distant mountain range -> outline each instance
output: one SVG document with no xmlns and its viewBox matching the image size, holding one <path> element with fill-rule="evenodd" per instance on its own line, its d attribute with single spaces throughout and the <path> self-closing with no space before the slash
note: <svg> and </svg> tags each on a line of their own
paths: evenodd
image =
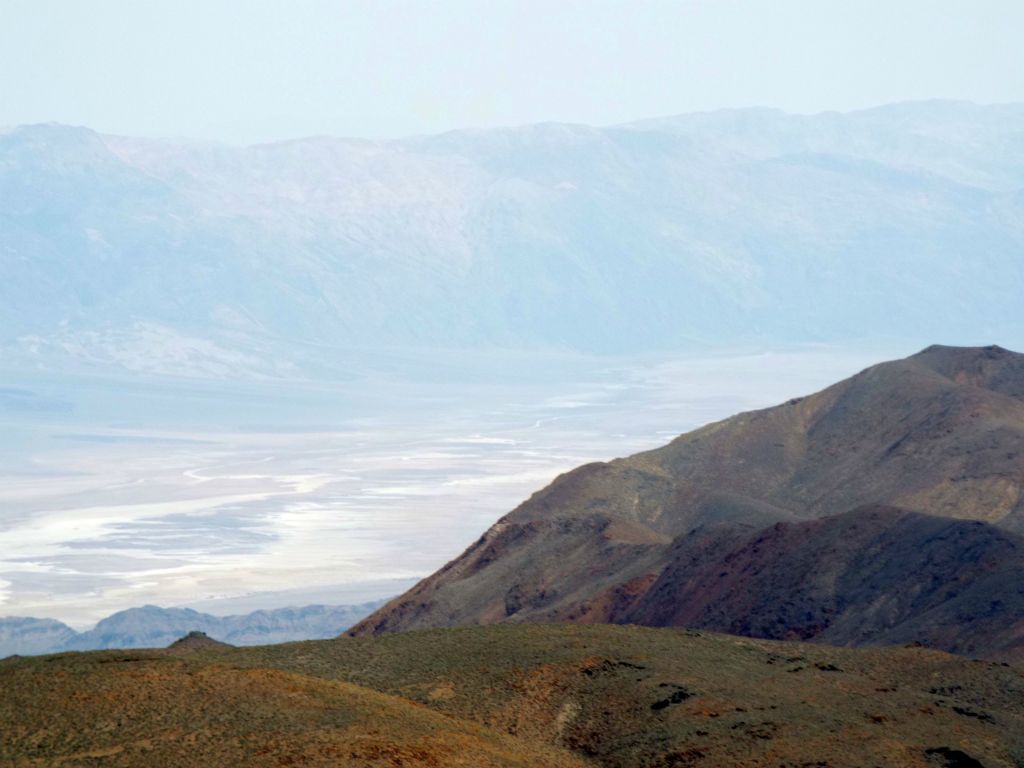
<svg viewBox="0 0 1024 768">
<path fill-rule="evenodd" d="M 726 419 L 681 436 L 662 448 L 615 461 L 585 465 L 562 476 L 498 522 L 458 558 L 356 626 L 352 635 L 380 634 L 416 628 L 511 622 L 606 622 L 702 628 L 764 638 L 809 640 L 839 645 L 919 643 L 955 652 L 997 659 L 1024 659 L 1024 366 L 1024 356 L 998 347 L 966 348 L 932 346 L 906 359 L 877 365 L 812 396 Z"/>
<path fill-rule="evenodd" d="M 93 629 L 79 633 L 61 622 L 50 619 L 9 617 L 0 619 L 0 658 L 11 655 L 31 655 L 70 651 L 125 648 L 162 648 L 193 631 L 202 632 L 214 639 L 234 645 L 257 645 L 334 637 L 380 606 L 383 600 L 357 605 L 331 606 L 318 605 L 257 611 L 247 614 L 220 617 L 183 608 L 165 608 L 149 605 L 118 612 L 100 621 Z"/>
<path fill-rule="evenodd" d="M 389 346 L 504 347 L 630 352 L 753 342 L 843 341 L 865 337 L 1024 339 L 1024 223 L 1024 106 L 920 101 L 843 114 L 795 115 L 755 109 L 689 115 L 604 128 L 549 124 L 375 142 L 321 137 L 248 147 L 100 135 L 87 128 L 48 124 L 0 131 L 0 341 L 6 367 L 112 369 L 221 378 L 344 375 L 348 348 Z"/>
</svg>

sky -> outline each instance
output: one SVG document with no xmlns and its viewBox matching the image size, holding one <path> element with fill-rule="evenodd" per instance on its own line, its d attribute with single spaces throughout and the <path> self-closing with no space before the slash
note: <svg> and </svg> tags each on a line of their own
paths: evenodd
<svg viewBox="0 0 1024 768">
<path fill-rule="evenodd" d="M 769 106 L 797 112 L 856 109 L 908 99 L 949 98 L 989 103 L 1024 100 L 1024 3 L 1019 0 L 619 0 L 278 0 L 0 0 L 0 125 L 55 121 L 128 135 L 189 137 L 247 143 L 322 134 L 382 138 L 551 120 L 604 125 L 669 114 L 746 106 Z"/>
</svg>

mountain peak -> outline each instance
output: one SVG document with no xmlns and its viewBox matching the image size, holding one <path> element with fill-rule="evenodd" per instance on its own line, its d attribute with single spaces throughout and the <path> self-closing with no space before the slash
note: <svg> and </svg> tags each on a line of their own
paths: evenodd
<svg viewBox="0 0 1024 768">
<path fill-rule="evenodd" d="M 964 347 L 937 345 L 929 346 L 909 359 L 958 384 L 966 384 L 983 388 L 1024 400 L 1024 355 L 994 344 L 989 346 Z"/>
<path fill-rule="evenodd" d="M 99 134 L 89 127 L 52 123 L 45 123 L 18 125 L 0 134 L 0 145 L 8 152 L 14 149 L 50 155 L 75 156 L 79 154 L 85 157 L 106 153 L 106 148 Z"/>
<path fill-rule="evenodd" d="M 968 357 L 994 359 L 1002 358 L 1008 356 L 1023 356 L 1017 353 L 995 344 L 983 346 L 963 346 L 932 344 L 914 355 L 913 358 L 952 357 Z"/>
</svg>

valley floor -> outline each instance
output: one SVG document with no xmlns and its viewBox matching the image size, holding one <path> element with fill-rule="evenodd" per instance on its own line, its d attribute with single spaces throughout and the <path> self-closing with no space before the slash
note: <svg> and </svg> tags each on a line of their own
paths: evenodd
<svg viewBox="0 0 1024 768">
<path fill-rule="evenodd" d="M 4 375 L 11 388 L 0 392 L 0 514 L 0 615 L 54 618 L 83 630 L 115 611 L 147 604 L 191 607 L 218 615 L 315 603 L 359 603 L 397 594 L 396 579 L 421 578 L 458 554 L 495 520 L 558 474 L 582 463 L 650 448 L 698 424 L 805 392 L 877 359 L 877 353 L 814 349 L 778 353 L 680 359 L 498 356 L 498 362 L 465 354 L 389 361 L 388 370 L 353 370 L 351 381 L 233 383 L 187 380 Z"/>
</svg>

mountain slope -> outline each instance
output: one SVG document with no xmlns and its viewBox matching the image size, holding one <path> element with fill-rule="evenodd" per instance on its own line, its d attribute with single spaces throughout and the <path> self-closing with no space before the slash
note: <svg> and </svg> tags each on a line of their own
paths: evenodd
<svg viewBox="0 0 1024 768">
<path fill-rule="evenodd" d="M 585 465 L 559 478 L 501 520 L 460 557 L 355 627 L 352 634 L 381 633 L 420 627 L 556 619 L 583 621 L 636 620 L 668 624 L 690 618 L 690 596 L 676 605 L 641 608 L 650 589 L 671 572 L 674 585 L 702 579 L 746 545 L 752 533 L 783 520 L 797 536 L 813 539 L 811 560 L 824 556 L 836 525 L 800 524 L 868 505 L 899 505 L 937 516 L 982 521 L 986 525 L 955 528 L 985 551 L 1016 551 L 1024 519 L 1024 356 L 997 347 L 973 348 L 931 347 L 907 359 L 880 364 L 814 395 L 765 410 L 742 414 L 681 436 L 663 448 L 607 463 Z M 856 512 L 883 557 L 900 560 L 899 538 L 883 538 L 889 520 L 908 520 L 908 533 L 927 543 L 935 531 L 925 518 Z M 945 648 L 965 647 L 979 630 L 960 620 L 961 639 L 953 630 L 933 640 Z M 942 569 L 940 560 L 920 563 L 926 575 L 944 584 L 966 576 L 969 570 Z M 997 610 L 1009 644 L 1022 606 L 1016 598 Z M 875 625 L 872 637 L 883 637 L 908 617 L 897 611 Z M 942 550 L 943 558 L 970 558 L 954 535 Z M 901 586 L 895 576 L 871 586 L 883 598 Z M 778 637 L 801 632 L 779 615 Z M 1020 561 L 995 558 L 1006 577 Z M 862 642 L 869 638 L 839 635 L 837 642 Z M 786 595 L 763 594 L 770 606 Z"/>
<path fill-rule="evenodd" d="M 864 112 L 800 116 L 762 110 L 738 110 L 603 128 L 547 124 L 383 142 L 316 138 L 242 148 L 99 135 L 87 129 L 53 125 L 23 126 L 0 134 L 0 318 L 8 365 L 77 365 L 208 376 L 278 377 L 344 371 L 344 348 L 394 346 L 565 348 L 598 352 L 676 349 L 714 343 L 835 341 L 866 337 L 1024 338 L 1017 298 L 1024 292 L 1024 197 L 1023 107 L 915 102 Z"/>
</svg>

